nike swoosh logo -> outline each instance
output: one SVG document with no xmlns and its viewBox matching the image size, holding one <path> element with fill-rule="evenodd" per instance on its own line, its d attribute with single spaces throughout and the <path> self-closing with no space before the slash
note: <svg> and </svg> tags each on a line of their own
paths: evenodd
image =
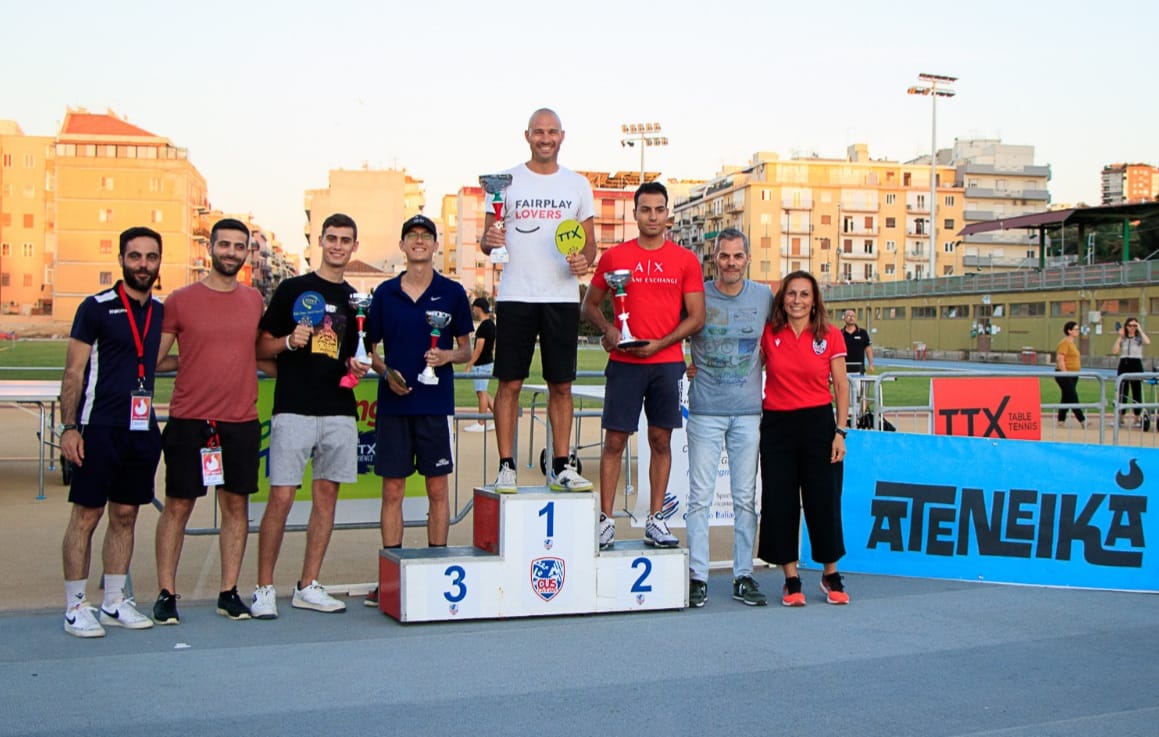
<svg viewBox="0 0 1159 737">
<path fill-rule="evenodd" d="M 441 299 L 441 297 L 435 296 L 433 297 L 431 297 L 430 301 L 435 302 L 433 301 L 437 301 Z"/>
<path fill-rule="evenodd" d="M 66 616 L 66 622 L 71 625 L 74 625 L 76 621 L 76 617 L 70 618 Z"/>
<path fill-rule="evenodd" d="M 115 612 L 109 612 L 101 607 L 101 613 L 107 616 L 111 617 L 115 619 L 119 619 L 119 611 Z"/>
</svg>

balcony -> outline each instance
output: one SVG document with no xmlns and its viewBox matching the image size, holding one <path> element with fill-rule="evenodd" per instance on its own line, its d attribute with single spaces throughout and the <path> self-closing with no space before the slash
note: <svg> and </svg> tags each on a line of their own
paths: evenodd
<svg viewBox="0 0 1159 737">
<path fill-rule="evenodd" d="M 877 226 L 869 227 L 855 225 L 847 229 L 843 228 L 841 232 L 841 236 L 877 236 L 879 232 L 879 228 Z"/>
<path fill-rule="evenodd" d="M 874 253 L 866 253 L 863 251 L 857 250 L 859 251 L 847 252 L 841 252 L 840 257 L 842 261 L 851 260 L 871 260 L 875 261 L 878 257 L 878 254 Z"/>
<path fill-rule="evenodd" d="M 813 207 L 813 203 L 811 199 L 805 199 L 797 201 L 790 199 L 782 199 L 781 204 L 782 209 L 791 210 L 811 210 Z"/>
<path fill-rule="evenodd" d="M 1034 190 L 1030 189 L 1016 190 L 1000 190 L 989 188 L 966 188 L 964 196 L 968 199 L 1018 199 L 1049 202 L 1049 192 L 1045 190 Z"/>
<path fill-rule="evenodd" d="M 797 224 L 795 225 L 787 225 L 783 226 L 783 232 L 791 234 L 813 234 L 813 224 Z"/>
<path fill-rule="evenodd" d="M 782 246 L 780 249 L 780 257 L 788 259 L 798 259 L 796 258 L 807 259 L 812 257 L 811 250 L 808 246 L 800 246 L 795 253 L 792 248 L 787 246 Z"/>
<path fill-rule="evenodd" d="M 907 212 L 916 213 L 929 213 L 929 208 L 926 204 L 912 203 L 907 203 L 906 206 Z M 965 195 L 969 197 L 969 194 Z"/>
<path fill-rule="evenodd" d="M 842 201 L 839 206 L 841 212 L 868 212 L 875 213 L 879 211 L 879 204 L 877 201 L 863 202 L 846 202 Z"/>
<path fill-rule="evenodd" d="M 925 249 L 906 249 L 905 256 L 906 260 L 927 260 L 929 256 L 925 253 Z"/>
</svg>

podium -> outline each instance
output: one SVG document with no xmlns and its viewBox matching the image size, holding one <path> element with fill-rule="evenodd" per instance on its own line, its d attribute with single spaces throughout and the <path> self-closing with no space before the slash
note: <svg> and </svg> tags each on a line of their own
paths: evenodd
<svg viewBox="0 0 1159 737">
<path fill-rule="evenodd" d="M 688 598 L 688 554 L 685 548 L 657 548 L 645 545 L 643 540 L 617 541 L 611 549 L 601 552 L 598 547 L 598 493 L 551 492 L 544 487 L 522 487 L 516 494 L 500 494 L 485 488 L 474 489 L 473 546 L 381 550 L 379 557 L 379 609 L 401 622 L 412 622 L 540 616 L 686 608 Z"/>
</svg>

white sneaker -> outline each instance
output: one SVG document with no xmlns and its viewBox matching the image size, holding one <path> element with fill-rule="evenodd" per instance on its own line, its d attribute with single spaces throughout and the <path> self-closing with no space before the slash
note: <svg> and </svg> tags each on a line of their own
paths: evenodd
<svg viewBox="0 0 1159 737">
<path fill-rule="evenodd" d="M 614 545 L 615 537 L 615 525 L 612 519 L 601 513 L 600 517 L 599 550 L 606 550 L 610 548 Z"/>
<path fill-rule="evenodd" d="M 306 588 L 300 589 L 295 586 L 291 603 L 294 608 L 310 609 L 321 612 L 332 613 L 345 612 L 346 605 L 328 594 L 325 589 L 317 580 L 313 580 Z"/>
<path fill-rule="evenodd" d="M 67 633 L 82 638 L 89 638 L 104 637 L 106 632 L 97 619 L 97 610 L 86 599 L 67 609 L 64 619 L 64 628 Z"/>
<path fill-rule="evenodd" d="M 496 492 L 501 493 L 517 493 L 518 489 L 516 469 L 506 466 L 501 466 L 499 470 L 498 475 L 493 487 Z"/>
<path fill-rule="evenodd" d="M 276 599 L 276 591 L 273 585 L 257 586 L 252 595 L 250 609 L 252 617 L 256 619 L 276 619 L 278 615 Z"/>
<path fill-rule="evenodd" d="M 135 608 L 135 603 L 132 598 L 125 597 L 122 595 L 111 608 L 104 605 L 100 608 L 100 624 L 107 626 L 113 626 L 131 629 L 146 629 L 154 627 L 154 622 Z"/>
<path fill-rule="evenodd" d="M 574 465 L 568 464 L 564 468 L 557 476 L 553 474 L 549 474 L 549 487 L 552 491 L 569 492 L 580 492 L 591 491 L 594 486 L 592 482 L 586 479 L 579 474 Z"/>
<path fill-rule="evenodd" d="M 465 429 L 464 427 L 464 432 L 477 433 L 481 433 L 486 431 L 486 426 L 478 423 L 471 423 Z"/>
<path fill-rule="evenodd" d="M 653 515 L 649 515 L 645 527 L 645 544 L 666 548 L 676 547 L 680 544 L 677 537 L 671 533 L 665 521 Z"/>
</svg>

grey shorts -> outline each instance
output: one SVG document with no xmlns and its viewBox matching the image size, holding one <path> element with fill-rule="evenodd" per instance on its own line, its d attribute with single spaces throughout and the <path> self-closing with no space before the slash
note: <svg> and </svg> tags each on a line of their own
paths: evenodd
<svg viewBox="0 0 1159 737">
<path fill-rule="evenodd" d="M 483 365 L 475 365 L 472 369 L 471 373 L 485 377 L 485 378 L 473 380 L 474 388 L 474 392 L 484 392 L 488 391 L 488 387 L 494 364 L 490 363 Z"/>
<path fill-rule="evenodd" d="M 284 413 L 272 415 L 269 448 L 269 470 L 271 486 L 298 486 L 302 484 L 305 466 L 313 458 L 313 479 L 352 484 L 357 481 L 357 452 L 358 438 L 355 418 L 347 416 L 309 416 Z"/>
</svg>

